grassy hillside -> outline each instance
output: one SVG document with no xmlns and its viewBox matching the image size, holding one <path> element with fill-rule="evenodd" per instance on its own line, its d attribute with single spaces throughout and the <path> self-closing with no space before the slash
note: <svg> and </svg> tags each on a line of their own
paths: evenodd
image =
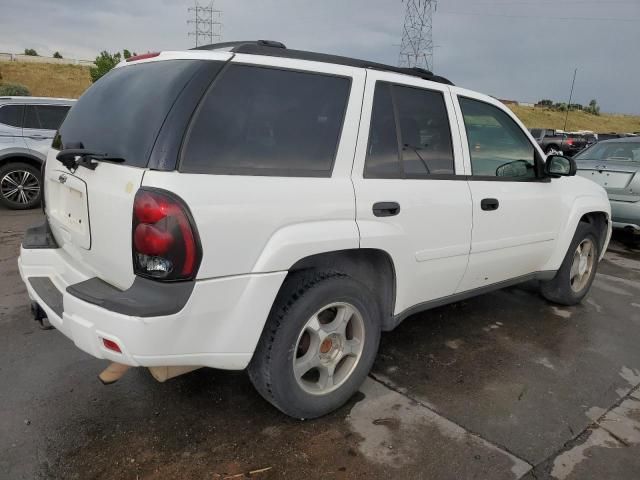
<svg viewBox="0 0 640 480">
<path fill-rule="evenodd" d="M 0 61 L 0 81 L 20 83 L 27 86 L 34 96 L 45 96 L 77 98 L 91 83 L 88 67 L 84 66 L 40 63 L 29 63 Z M 640 131 L 640 116 L 604 114 L 597 116 L 573 110 L 569 115 L 567 130 L 591 130 L 597 132 L 635 132 Z M 565 113 L 546 109 L 517 106 L 510 106 L 512 110 L 523 122 L 528 128 L 551 128 L 562 129 L 564 125 Z"/>
<path fill-rule="evenodd" d="M 0 61 L 0 82 L 19 83 L 28 87 L 32 95 L 53 97 L 78 98 L 91 83 L 89 72 L 89 68 L 85 66 L 73 65 Z"/>
<path fill-rule="evenodd" d="M 567 131 L 584 130 L 590 130 L 598 133 L 615 132 L 636 132 L 640 131 L 640 116 L 609 114 L 602 114 L 598 116 L 579 111 L 570 111 L 568 116 Z M 509 105 L 511 109 L 528 128 L 546 128 L 563 129 L 565 120 L 566 112 L 555 111 L 547 109 Z"/>
</svg>

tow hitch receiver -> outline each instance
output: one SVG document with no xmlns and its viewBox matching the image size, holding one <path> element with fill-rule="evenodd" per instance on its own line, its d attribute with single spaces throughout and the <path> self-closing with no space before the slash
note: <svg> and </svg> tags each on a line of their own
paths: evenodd
<svg viewBox="0 0 640 480">
<path fill-rule="evenodd" d="M 33 317 L 39 324 L 41 329 L 48 330 L 54 328 L 48 320 L 46 312 L 41 308 L 37 302 L 31 302 L 31 306 L 30 306 Z"/>
</svg>

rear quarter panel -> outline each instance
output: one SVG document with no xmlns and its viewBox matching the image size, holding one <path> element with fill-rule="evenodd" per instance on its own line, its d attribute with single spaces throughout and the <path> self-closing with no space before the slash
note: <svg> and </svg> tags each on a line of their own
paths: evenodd
<svg viewBox="0 0 640 480">
<path fill-rule="evenodd" d="M 359 247 L 359 235 L 355 220 L 355 196 L 350 176 L 352 167 L 361 111 L 365 74 L 361 69 L 314 62 L 306 62 L 270 57 L 245 56 L 238 54 L 233 61 L 348 76 L 352 79 L 350 96 L 331 178 L 196 174 L 174 172 L 147 171 L 141 184 L 169 190 L 180 196 L 190 208 L 198 229 L 202 245 L 203 256 L 197 279 L 252 273 L 259 273 L 288 270 L 298 259 L 324 252 Z"/>
</svg>

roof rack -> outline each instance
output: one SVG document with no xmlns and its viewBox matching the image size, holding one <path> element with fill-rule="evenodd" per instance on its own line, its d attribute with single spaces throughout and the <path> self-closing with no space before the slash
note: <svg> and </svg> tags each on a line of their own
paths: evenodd
<svg viewBox="0 0 640 480">
<path fill-rule="evenodd" d="M 454 85 L 451 81 L 422 68 L 404 68 L 347 57 L 306 51 L 289 49 L 281 42 L 269 40 L 258 40 L 256 41 L 243 41 L 225 42 L 201 46 L 191 49 L 195 50 L 222 50 L 237 53 L 271 56 L 328 63 L 399 73 L 421 78 L 427 80 L 450 85 Z"/>
</svg>

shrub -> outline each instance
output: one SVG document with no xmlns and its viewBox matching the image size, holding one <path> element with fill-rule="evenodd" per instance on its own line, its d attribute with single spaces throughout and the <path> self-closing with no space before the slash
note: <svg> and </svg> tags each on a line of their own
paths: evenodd
<svg viewBox="0 0 640 480">
<path fill-rule="evenodd" d="M 24 55 L 31 56 L 38 56 L 38 55 L 35 49 L 25 49 L 24 51 Z"/>
<path fill-rule="evenodd" d="M 11 83 L 2 83 L 0 86 L 0 96 L 30 96 L 31 94 L 27 87 L 23 85 L 19 84 Z"/>
<path fill-rule="evenodd" d="M 64 57 L 57 51 L 53 54 L 53 58 L 61 59 Z"/>
</svg>

